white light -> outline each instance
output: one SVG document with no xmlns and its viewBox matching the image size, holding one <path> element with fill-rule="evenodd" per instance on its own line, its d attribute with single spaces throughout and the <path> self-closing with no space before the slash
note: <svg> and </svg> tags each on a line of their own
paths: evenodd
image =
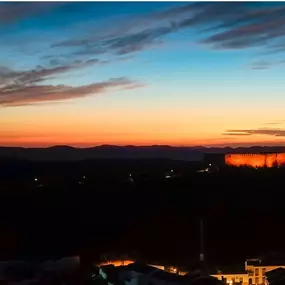
<svg viewBox="0 0 285 285">
<path fill-rule="evenodd" d="M 83 176 L 83 180 L 84 179 L 87 177 Z"/>
<path fill-rule="evenodd" d="M 213 166 L 211 165 L 213 164 L 209 164 L 209 167 Z"/>
<path fill-rule="evenodd" d="M 38 178 L 35 178 L 34 181 L 38 181 Z"/>
<path fill-rule="evenodd" d="M 173 172 L 173 169 L 171 169 L 171 172 Z"/>
</svg>

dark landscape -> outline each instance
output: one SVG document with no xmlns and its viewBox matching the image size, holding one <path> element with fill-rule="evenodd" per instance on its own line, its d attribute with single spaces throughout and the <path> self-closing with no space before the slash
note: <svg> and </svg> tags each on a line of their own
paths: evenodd
<svg viewBox="0 0 285 285">
<path fill-rule="evenodd" d="M 207 261 L 218 264 L 242 262 L 246 258 L 276 250 L 285 251 L 283 226 L 285 221 L 284 198 L 284 168 L 261 169 L 224 167 L 205 173 L 198 172 L 204 167 L 203 160 L 194 162 L 182 160 L 160 159 L 113 159 L 111 151 L 108 159 L 95 159 L 71 161 L 36 161 L 34 155 L 30 161 L 14 157 L 10 151 L 9 159 L 2 156 L 0 163 L 0 178 L 1 244 L 0 251 L 2 259 L 17 258 L 27 259 L 36 258 L 52 258 L 76 254 L 84 254 L 95 260 L 99 260 L 101 252 L 129 253 L 144 259 L 173 264 L 195 264 L 199 257 L 199 220 L 203 218 L 205 227 L 205 253 Z M 41 157 L 46 153 L 48 149 L 38 149 L 36 153 Z M 76 152 L 81 150 L 63 148 L 63 154 L 66 150 Z M 172 171 L 173 175 L 170 179 L 166 179 L 166 174 Z M 49 148 L 59 155 L 59 148 Z M 29 153 L 30 149 L 19 149 L 24 153 Z M 125 148 L 115 148 L 124 153 Z M 219 149 L 222 153 L 228 149 Z M 149 147 L 149 152 L 156 152 Z M 177 148 L 177 152 L 184 151 Z"/>
</svg>

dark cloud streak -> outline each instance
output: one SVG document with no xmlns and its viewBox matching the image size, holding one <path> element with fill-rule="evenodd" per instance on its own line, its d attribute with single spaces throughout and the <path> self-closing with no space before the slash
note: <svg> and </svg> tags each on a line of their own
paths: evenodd
<svg viewBox="0 0 285 285">
<path fill-rule="evenodd" d="M 285 129 L 271 129 L 267 128 L 265 129 L 253 129 L 245 130 L 247 129 L 239 130 L 228 130 L 223 134 L 226 135 L 239 136 L 246 135 L 244 136 L 251 135 L 265 135 L 279 137 L 285 137 Z"/>
<path fill-rule="evenodd" d="M 75 87 L 63 85 L 54 86 L 45 84 L 45 81 L 52 78 L 57 75 L 89 66 L 101 64 L 108 64 L 108 61 L 101 61 L 97 59 L 90 59 L 85 61 L 79 60 L 75 60 L 72 64 L 56 66 L 50 68 L 46 68 L 39 66 L 36 69 L 28 71 L 14 71 L 4 66 L 0 67 L 0 106 L 5 107 L 28 105 L 39 103 L 59 101 L 75 98 L 83 97 L 96 94 L 100 94 L 111 88 L 133 89 L 144 86 L 142 84 L 124 77 L 116 78 L 101 82 L 78 87 Z"/>
<path fill-rule="evenodd" d="M 66 65 L 55 66 L 50 68 L 46 68 L 41 66 L 39 66 L 32 70 L 24 71 L 15 71 L 10 69 L 6 67 L 0 67 L 0 88 L 2 84 L 8 86 L 11 85 L 22 85 L 24 86 L 45 81 L 46 80 L 52 78 L 52 76 L 68 72 L 69 71 L 90 66 L 97 64 L 102 64 L 98 59 L 90 59 L 85 61 L 78 60 L 73 62 Z"/>
<path fill-rule="evenodd" d="M 143 85 L 127 78 L 121 77 L 123 78 L 114 78 L 104 82 L 95 83 L 83 86 L 75 87 L 63 85 L 53 86 L 55 85 L 43 85 L 21 86 L 12 86 L 4 88 L 0 88 L 0 106 L 5 107 L 19 106 L 50 102 L 60 101 L 69 99 L 80 98 L 84 97 L 103 93 L 112 88 L 129 89 L 137 88 Z"/>
<path fill-rule="evenodd" d="M 108 34 L 104 37 L 98 38 L 91 36 L 87 36 L 80 38 L 75 38 L 54 44 L 53 47 L 73 47 L 75 54 L 100 54 L 104 53 L 123 54 L 131 53 L 143 50 L 152 46 L 156 40 L 161 39 L 165 36 L 183 29 L 190 28 L 194 28 L 205 36 L 200 42 L 215 49 L 240 49 L 263 46 L 267 51 L 278 43 L 273 42 L 285 38 L 285 5 L 283 4 L 277 7 L 260 7 L 252 3 L 216 2 L 212 3 L 204 2 L 206 3 L 194 3 L 183 5 L 170 9 L 144 16 L 145 22 L 141 19 L 138 22 L 136 32 L 126 28 L 124 32 L 112 34 Z"/>
</svg>

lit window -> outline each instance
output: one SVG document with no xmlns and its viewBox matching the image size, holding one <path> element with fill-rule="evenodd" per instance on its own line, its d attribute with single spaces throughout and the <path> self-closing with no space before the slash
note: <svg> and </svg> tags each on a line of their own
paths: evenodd
<svg viewBox="0 0 285 285">
<path fill-rule="evenodd" d="M 258 276 L 259 274 L 259 269 L 257 267 L 255 270 L 255 275 Z"/>
<path fill-rule="evenodd" d="M 259 278 L 257 276 L 255 279 L 255 284 L 259 284 Z"/>
</svg>

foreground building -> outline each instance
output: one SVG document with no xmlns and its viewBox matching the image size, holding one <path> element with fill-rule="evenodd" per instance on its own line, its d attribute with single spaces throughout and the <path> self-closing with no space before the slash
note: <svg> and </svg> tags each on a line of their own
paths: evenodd
<svg viewBox="0 0 285 285">
<path fill-rule="evenodd" d="M 270 284 L 266 281 L 266 275 L 270 276 L 270 272 L 276 270 L 285 269 L 285 263 L 283 264 L 278 263 L 274 264 L 267 263 L 262 261 L 258 259 L 250 259 L 245 261 L 245 266 L 244 271 L 239 271 L 237 272 L 233 270 L 231 271 L 221 271 L 216 274 L 211 275 L 227 284 L 256 285 L 266 285 Z"/>
<path fill-rule="evenodd" d="M 211 276 L 215 277 L 220 280 L 225 284 L 230 284 L 232 285 L 237 284 L 248 285 L 249 283 L 249 278 L 250 278 L 248 274 L 244 269 L 244 271 L 240 270 L 222 270 L 224 271 L 220 271 L 216 274 L 215 274 Z"/>
<path fill-rule="evenodd" d="M 222 269 L 210 275 L 199 272 L 180 272 L 177 268 L 171 267 L 171 270 L 163 266 L 155 265 L 143 265 L 129 261 L 118 261 L 113 264 L 107 265 L 103 264 L 99 265 L 101 274 L 107 280 L 109 275 L 110 278 L 117 281 L 108 282 L 108 285 L 161 285 L 162 282 L 165 285 L 219 285 L 223 284 L 230 285 L 285 285 L 285 263 L 276 262 L 274 263 L 270 263 L 257 259 L 247 259 L 245 263 L 244 267 L 240 269 Z M 282 279 L 282 283 L 275 284 L 277 279 Z M 116 278 L 113 277 L 115 274 Z"/>
<path fill-rule="evenodd" d="M 142 264 L 135 263 L 125 266 L 117 266 L 109 265 L 100 267 L 100 275 L 102 279 L 107 281 L 107 285 L 172 285 L 222 285 L 222 282 L 212 276 L 200 274 L 191 274 L 181 275 L 167 272 L 158 268 Z"/>
</svg>

